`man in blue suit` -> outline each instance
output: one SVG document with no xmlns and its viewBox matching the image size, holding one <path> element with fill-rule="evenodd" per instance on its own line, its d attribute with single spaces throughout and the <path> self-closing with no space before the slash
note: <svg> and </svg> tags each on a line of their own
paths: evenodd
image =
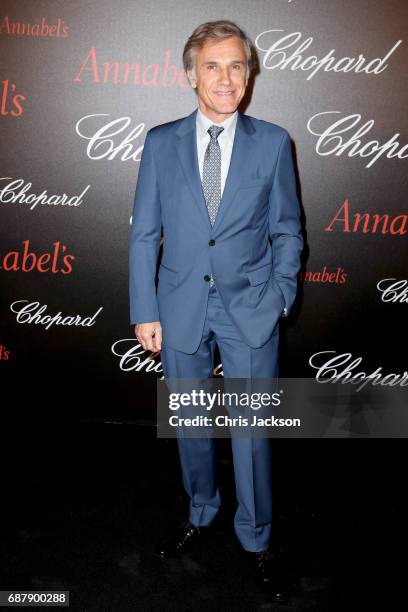
<svg viewBox="0 0 408 612">
<path fill-rule="evenodd" d="M 187 117 L 157 126 L 147 131 L 134 200 L 130 250 L 130 308 L 136 336 L 146 350 L 160 351 L 165 378 L 207 378 L 212 376 L 216 343 L 220 352 L 224 377 L 232 378 L 275 378 L 278 374 L 279 318 L 288 314 L 295 299 L 303 240 L 289 133 L 280 126 L 245 115 L 238 108 L 256 60 L 253 44 L 241 29 L 232 21 L 214 21 L 200 25 L 189 38 L 184 48 L 183 61 L 188 78 L 198 97 L 198 107 Z M 251 554 L 265 582 L 272 517 L 270 439 L 232 438 L 232 446 L 238 506 L 234 521 L 235 532 L 244 549 Z M 220 506 L 220 496 L 215 476 L 213 439 L 179 438 L 178 445 L 184 485 L 190 499 L 190 517 L 161 543 L 160 552 L 163 557 L 185 550 L 211 524 Z M 162 228 L 164 241 L 156 291 L 155 278 Z"/>
</svg>

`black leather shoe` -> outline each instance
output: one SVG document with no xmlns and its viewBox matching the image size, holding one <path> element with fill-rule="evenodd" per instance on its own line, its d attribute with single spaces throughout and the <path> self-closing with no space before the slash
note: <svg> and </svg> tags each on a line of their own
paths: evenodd
<svg viewBox="0 0 408 612">
<path fill-rule="evenodd" d="M 278 602 L 282 602 L 286 601 L 287 597 L 281 576 L 276 565 L 276 557 L 268 550 L 248 554 L 252 555 L 255 572 L 256 581 L 262 588 L 266 589 L 273 599 Z"/>
<path fill-rule="evenodd" d="M 162 540 L 157 549 L 157 553 L 160 557 L 165 558 L 176 556 L 188 549 L 192 548 L 197 541 L 202 539 L 202 528 L 199 528 L 188 521 L 179 526 L 175 530 Z"/>
</svg>

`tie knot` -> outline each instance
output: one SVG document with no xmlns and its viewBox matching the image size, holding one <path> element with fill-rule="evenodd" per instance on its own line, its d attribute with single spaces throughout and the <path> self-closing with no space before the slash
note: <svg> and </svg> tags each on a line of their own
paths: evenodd
<svg viewBox="0 0 408 612">
<path fill-rule="evenodd" d="M 224 129 L 224 127 L 219 126 L 215 125 L 211 125 L 207 130 L 210 135 L 211 139 L 217 139 L 219 135 Z"/>
</svg>

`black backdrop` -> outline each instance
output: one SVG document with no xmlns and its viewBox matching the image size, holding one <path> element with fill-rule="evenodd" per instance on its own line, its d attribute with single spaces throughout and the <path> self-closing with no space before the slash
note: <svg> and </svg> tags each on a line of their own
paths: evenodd
<svg viewBox="0 0 408 612">
<path fill-rule="evenodd" d="M 0 245 L 0 372 L 3 390 L 10 383 L 14 401 L 7 404 L 8 412 L 22 416 L 45 414 L 57 418 L 75 413 L 84 417 L 155 422 L 155 380 L 162 375 L 159 355 L 151 356 L 139 349 L 129 322 L 128 251 L 133 198 L 145 133 L 150 127 L 189 114 L 197 104 L 183 72 L 181 53 L 186 39 L 198 24 L 211 19 L 232 18 L 252 37 L 258 50 L 260 68 L 241 108 L 245 113 L 284 126 L 291 134 L 304 222 L 306 245 L 297 301 L 288 322 L 282 325 L 281 373 L 285 376 L 316 376 L 315 364 L 344 353 L 348 362 L 361 358 L 357 371 L 404 374 L 406 365 L 404 341 L 407 299 L 405 295 L 407 249 L 406 160 L 408 149 L 406 74 L 408 6 L 403 0 L 350 0 L 323 2 L 316 0 L 282 0 L 179 2 L 118 0 L 58 1 L 3 0 L 0 9 L 1 120 Z M 397 293 L 384 293 L 382 289 L 399 280 Z M 63 325 L 40 317 L 69 317 Z M 86 321 L 89 325 L 72 325 L 77 315 Z"/>
</svg>

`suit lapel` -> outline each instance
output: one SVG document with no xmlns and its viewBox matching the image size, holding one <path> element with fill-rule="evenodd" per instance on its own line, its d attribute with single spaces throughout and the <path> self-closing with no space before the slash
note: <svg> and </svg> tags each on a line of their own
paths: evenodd
<svg viewBox="0 0 408 612">
<path fill-rule="evenodd" d="M 177 137 L 176 146 L 178 156 L 198 209 L 208 227 L 214 231 L 218 228 L 233 198 L 235 192 L 243 175 L 243 170 L 247 168 L 252 154 L 253 136 L 255 130 L 249 118 L 238 110 L 237 121 L 229 168 L 215 223 L 212 229 L 203 192 L 200 174 L 198 165 L 196 135 L 196 117 L 197 109 L 183 120 L 176 130 Z"/>
<path fill-rule="evenodd" d="M 232 201 L 239 184 L 249 167 L 251 155 L 253 158 L 254 140 L 252 135 L 255 131 L 248 117 L 238 111 L 237 121 L 230 163 L 222 197 L 220 203 L 213 229 L 214 232 L 218 229 Z"/>
<path fill-rule="evenodd" d="M 184 172 L 187 183 L 188 182 L 196 204 L 206 224 L 211 228 L 211 225 L 202 188 L 201 179 L 198 164 L 196 136 L 196 120 L 197 108 L 180 123 L 176 131 L 178 137 L 176 141 L 176 147 L 180 162 Z"/>
</svg>

